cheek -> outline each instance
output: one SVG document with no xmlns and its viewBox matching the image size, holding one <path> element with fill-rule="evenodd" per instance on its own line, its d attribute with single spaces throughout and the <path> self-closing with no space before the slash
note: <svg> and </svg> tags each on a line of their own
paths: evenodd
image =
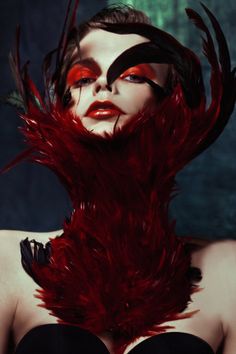
<svg viewBox="0 0 236 354">
<path fill-rule="evenodd" d="M 73 89 L 71 90 L 71 94 L 73 102 L 71 109 L 71 110 L 74 114 L 81 115 L 79 116 L 84 115 L 87 110 L 89 106 L 92 102 L 93 101 L 92 98 L 93 97 L 92 92 L 92 88 L 90 87 L 85 87 L 87 88 L 77 89 Z"/>
<path fill-rule="evenodd" d="M 153 93 L 152 88 L 147 84 L 139 84 L 125 83 L 121 83 L 119 89 L 123 102 L 123 107 L 128 109 L 129 112 L 134 114 L 141 110 L 147 104 L 151 103 L 155 103 L 156 99 L 156 98 Z"/>
<path fill-rule="evenodd" d="M 121 108 L 128 114 L 132 115 L 137 113 L 144 108 L 145 105 L 150 104 L 155 104 L 156 99 L 151 88 L 148 84 L 136 84 L 120 81 L 115 84 L 116 86 L 116 93 L 111 100 Z M 72 89 L 71 92 L 73 103 L 71 109 L 72 113 L 80 117 L 84 116 L 87 110 L 90 105 L 95 99 L 93 95 L 92 85 L 81 89 Z"/>
</svg>

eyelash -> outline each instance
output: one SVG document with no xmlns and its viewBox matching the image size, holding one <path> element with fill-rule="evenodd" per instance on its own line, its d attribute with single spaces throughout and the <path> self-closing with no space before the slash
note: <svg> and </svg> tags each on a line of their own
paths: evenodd
<svg viewBox="0 0 236 354">
<path fill-rule="evenodd" d="M 78 87 L 87 86 L 89 85 L 96 80 L 95 78 L 85 77 L 82 78 L 76 81 L 75 82 L 73 85 L 74 87 Z"/>
<path fill-rule="evenodd" d="M 141 76 L 134 74 L 130 74 L 121 78 L 122 80 L 130 82 L 140 84 L 138 83 L 143 83 L 145 82 L 145 78 Z M 88 77 L 84 77 L 76 81 L 75 82 L 73 86 L 76 88 L 78 87 L 82 87 L 87 86 L 94 82 L 97 79 L 95 78 Z"/>
<path fill-rule="evenodd" d="M 123 78 L 123 80 L 128 81 L 135 83 L 143 83 L 145 82 L 145 78 L 141 76 L 135 74 L 131 74 L 126 76 Z M 129 78 L 131 79 L 128 79 Z"/>
</svg>

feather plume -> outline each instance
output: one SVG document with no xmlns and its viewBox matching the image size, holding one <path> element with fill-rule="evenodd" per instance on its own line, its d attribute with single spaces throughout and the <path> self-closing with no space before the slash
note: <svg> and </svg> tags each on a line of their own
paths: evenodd
<svg viewBox="0 0 236 354">
<path fill-rule="evenodd" d="M 96 334 L 106 331 L 111 332 L 116 342 L 116 353 L 122 352 L 127 344 L 140 336 L 163 332 L 168 327 L 161 325 L 170 320 L 183 318 L 187 314 L 180 314 L 190 301 L 190 295 L 195 289 L 188 276 L 190 264 L 190 256 L 185 250 L 183 242 L 176 238 L 174 231 L 174 223 L 169 222 L 168 213 L 169 202 L 175 189 L 174 177 L 178 166 L 174 163 L 185 140 L 176 137 L 171 126 L 167 106 L 172 106 L 170 112 L 176 111 L 179 104 L 173 95 L 171 100 L 166 97 L 156 113 L 145 111 L 134 117 L 130 123 L 106 137 L 97 136 L 85 130 L 79 119 L 75 119 L 68 110 L 63 110 L 58 102 L 51 113 L 38 111 L 38 116 L 27 114 L 23 117 L 27 123 L 24 133 L 32 149 L 38 152 L 37 156 L 32 156 L 33 160 L 50 168 L 55 171 L 66 188 L 73 203 L 74 211 L 69 221 L 65 222 L 63 236 L 51 240 L 51 254 L 47 264 L 42 265 L 33 258 L 26 269 L 43 289 L 38 295 L 48 309 L 64 323 L 75 324 Z"/>
<path fill-rule="evenodd" d="M 0 96 L 0 102 L 3 103 L 8 104 L 11 106 L 15 107 L 18 111 L 22 111 L 25 112 L 26 110 L 26 106 L 25 108 L 24 102 L 21 95 L 17 92 L 19 91 L 13 91 L 8 94 L 4 96 Z"/>
<path fill-rule="evenodd" d="M 137 53 L 131 48 L 120 55 L 112 66 L 109 71 L 109 76 L 113 76 L 112 71 L 118 69 L 114 66 L 120 65 L 124 65 L 124 61 L 128 61 L 131 66 L 132 60 L 137 61 L 137 55 L 145 60 L 150 56 L 147 62 L 157 54 L 153 61 L 154 62 L 160 62 L 173 63 L 177 74 L 178 74 L 178 80 L 181 84 L 185 97 L 188 106 L 192 108 L 197 107 L 200 103 L 204 89 L 199 60 L 193 52 L 181 44 L 171 35 L 151 25 L 140 23 L 123 23 L 121 24 L 107 23 L 102 22 L 101 26 L 104 30 L 122 34 L 135 33 L 143 36 L 149 39 L 151 43 L 145 43 L 137 47 Z M 155 47 L 154 52 L 150 51 L 153 46 Z M 162 53 L 159 59 L 159 54 L 160 50 Z"/>
<path fill-rule="evenodd" d="M 211 80 L 212 102 L 207 109 L 200 63 L 196 55 L 169 35 L 149 25 L 128 24 L 116 25 L 104 23 L 100 27 L 118 33 L 138 33 L 152 40 L 153 52 L 149 43 L 144 55 L 139 51 L 147 44 L 128 50 L 114 62 L 109 71 L 108 79 L 113 81 L 124 67 L 122 60 L 132 53 L 127 65 L 132 65 L 138 49 L 141 60 L 158 62 L 156 56 L 163 49 L 162 61 L 172 62 L 179 78 L 170 93 L 164 94 L 156 109 L 146 107 L 121 128 L 115 126 L 112 133 L 99 136 L 85 129 L 80 120 L 62 105 L 56 86 L 75 15 L 74 9 L 71 22 L 67 17 L 58 49 L 55 73 L 50 73 L 53 53 L 49 54 L 44 63 L 45 74 L 46 96 L 44 100 L 29 77 L 27 67 L 20 71 L 18 54 L 12 60 L 18 88 L 27 105 L 25 113 L 21 114 L 24 124 L 22 131 L 28 143 L 28 150 L 11 165 L 25 157 L 49 168 L 55 172 L 70 195 L 74 210 L 69 220 L 65 221 L 62 235 L 51 240 L 45 249 L 35 241 L 33 253 L 29 241 L 22 241 L 22 265 L 41 287 L 37 294 L 45 307 L 63 323 L 73 324 L 97 334 L 109 331 L 116 342 L 115 353 L 121 354 L 127 345 L 138 337 L 160 333 L 169 328 L 168 321 L 184 318 L 193 314 L 183 312 L 191 299 L 191 294 L 198 289 L 190 278 L 190 253 L 186 251 L 185 243 L 177 238 L 174 231 L 175 222 L 170 220 L 168 214 L 170 201 L 176 193 L 175 176 L 189 161 L 213 142 L 223 129 L 234 106 L 236 93 L 235 70 L 230 71 L 228 53 L 224 56 L 222 52 L 227 46 L 216 19 L 206 10 L 213 24 L 219 44 L 219 61 L 209 30 L 199 15 L 188 8 L 187 14 L 207 37 L 203 41 L 203 49 L 212 69 Z"/>
<path fill-rule="evenodd" d="M 22 78 L 21 68 L 20 57 L 19 49 L 20 35 L 20 29 L 18 25 L 16 32 L 16 41 L 15 45 L 14 52 L 10 52 L 9 57 L 10 69 L 11 67 L 12 74 L 16 84 L 16 87 L 18 91 L 20 97 L 24 104 L 24 107 L 28 106 L 27 105 L 25 94 L 25 90 Z"/>
</svg>

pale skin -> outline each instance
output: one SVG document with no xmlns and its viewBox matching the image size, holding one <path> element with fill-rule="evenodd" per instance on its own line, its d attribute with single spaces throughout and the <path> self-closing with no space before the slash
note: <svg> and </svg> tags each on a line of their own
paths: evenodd
<svg viewBox="0 0 236 354">
<path fill-rule="evenodd" d="M 236 242 L 232 240 L 227 240 L 201 245 L 192 255 L 192 265 L 201 269 L 203 277 L 198 284 L 202 290 L 193 294 L 191 302 L 185 312 L 199 310 L 190 318 L 168 323 L 174 327 L 168 331 L 186 332 L 199 337 L 206 341 L 216 353 L 222 341 L 224 340 L 223 354 L 235 354 L 236 342 L 236 277 L 234 273 L 236 269 Z M 72 109 L 75 117 L 79 117 L 86 129 L 91 130 L 97 134 L 112 133 L 116 119 L 116 117 L 102 120 L 92 119 L 85 114 L 88 108 L 96 100 L 109 100 L 124 111 L 119 124 L 123 124 L 128 120 L 148 103 L 152 102 L 154 98 L 151 89 L 147 83 L 133 82 L 130 77 L 124 79 L 118 78 L 108 90 L 106 80 L 106 73 L 113 60 L 126 49 L 136 44 L 144 42 L 146 38 L 136 35 L 123 36 L 106 32 L 101 30 L 96 30 L 88 34 L 81 42 L 82 57 L 95 57 L 101 73 L 80 90 L 77 86 L 71 89 L 74 105 Z M 39 286 L 26 274 L 21 265 L 19 242 L 26 237 L 45 243 L 51 238 L 61 234 L 62 230 L 46 233 L 41 233 L 1 230 L 0 235 L 0 311 L 1 315 L 0 328 L 0 354 L 7 354 L 6 350 L 10 332 L 12 332 L 15 347 L 29 330 L 40 325 L 51 323 L 57 323 L 57 318 L 53 317 L 46 309 L 38 306 L 39 300 L 35 298 L 35 291 Z M 155 64 L 153 67 L 156 73 L 156 81 L 159 85 L 164 86 L 168 71 L 168 67 Z M 113 354 L 113 338 L 106 333 L 101 333 L 99 337 Z M 127 347 L 124 354 L 128 354 L 131 349 L 146 338 L 141 337 Z M 105 41 L 104 34 L 108 36 Z M 116 41 L 112 40 L 115 35 Z"/>
<path fill-rule="evenodd" d="M 93 30 L 81 40 L 80 44 L 81 54 L 81 59 L 92 58 L 96 60 L 97 66 L 99 72 L 93 78 L 93 71 L 91 74 L 87 73 L 82 78 L 82 80 L 87 79 L 87 83 L 81 83 L 81 88 L 71 85 L 71 92 L 74 103 L 72 111 L 75 116 L 79 116 L 83 124 L 88 130 L 101 135 L 105 132 L 112 133 L 117 118 L 117 114 L 105 120 L 91 118 L 85 114 L 91 104 L 96 101 L 103 101 L 108 100 L 120 108 L 124 113 L 120 115 L 117 126 L 121 126 L 137 113 L 143 109 L 146 104 L 154 103 L 155 101 L 152 90 L 149 84 L 140 82 L 131 76 L 132 71 L 127 74 L 123 79 L 119 78 L 108 88 L 106 78 L 107 71 L 115 59 L 127 49 L 135 45 L 148 41 L 146 38 L 135 34 L 124 35 L 120 35 L 100 30 Z M 155 72 L 155 76 L 154 81 L 164 87 L 169 68 L 167 64 L 150 64 Z"/>
</svg>

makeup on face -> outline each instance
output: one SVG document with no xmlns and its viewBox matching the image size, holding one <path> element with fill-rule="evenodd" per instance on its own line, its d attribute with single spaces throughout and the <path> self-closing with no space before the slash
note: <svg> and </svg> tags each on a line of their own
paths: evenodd
<svg viewBox="0 0 236 354">
<path fill-rule="evenodd" d="M 80 119 L 84 127 L 93 133 L 102 134 L 105 132 L 112 133 L 114 128 L 118 129 L 148 106 L 156 104 L 156 97 L 148 81 L 152 80 L 161 85 L 165 83 L 166 68 L 155 64 L 144 63 L 132 66 L 121 73 L 119 75 L 109 87 L 107 83 L 107 74 L 111 66 L 118 57 L 128 49 L 141 43 L 148 42 L 146 38 L 135 34 L 121 35 L 105 31 L 101 29 L 96 29 L 88 33 L 80 42 L 80 52 L 77 59 L 67 73 L 67 88 L 71 93 L 72 103 L 69 108 L 77 119 Z"/>
<path fill-rule="evenodd" d="M 133 79 L 134 83 L 136 78 L 137 82 L 140 78 L 140 82 L 143 78 L 143 82 L 145 82 L 145 78 L 147 78 L 151 80 L 155 80 L 156 76 L 156 73 L 153 67 L 149 64 L 143 63 L 145 64 L 140 64 L 133 67 L 129 68 L 123 73 L 120 76 L 121 79 L 127 80 L 128 76 L 129 77 L 132 79 L 129 81 L 132 81 Z"/>
<path fill-rule="evenodd" d="M 78 86 L 82 79 L 83 80 L 87 79 L 96 80 L 97 78 L 101 73 L 101 71 L 98 65 L 92 58 L 88 58 L 88 59 L 82 61 L 78 63 L 77 63 L 73 66 L 71 68 L 68 72 L 67 77 L 67 87 L 70 87 L 77 84 Z"/>
<path fill-rule="evenodd" d="M 83 62 L 75 64 L 69 71 L 67 75 L 67 88 L 75 85 L 79 87 L 80 86 L 87 85 L 91 83 L 98 78 L 101 73 L 101 71 L 99 67 L 92 58 L 83 61 Z M 145 82 L 145 77 L 151 80 L 155 80 L 157 74 L 153 67 L 149 64 L 143 63 L 145 64 L 140 64 L 133 67 L 129 68 L 123 73 L 122 73 L 118 79 L 120 79 L 135 83 L 140 83 Z"/>
<path fill-rule="evenodd" d="M 90 105 L 90 106 L 86 113 L 86 116 L 96 119 L 105 119 L 110 118 L 114 116 L 118 116 L 125 113 L 122 110 L 111 102 L 107 100 L 103 101 L 96 101 Z"/>
<path fill-rule="evenodd" d="M 67 77 L 67 86 L 81 87 L 86 86 L 94 82 L 98 77 L 102 73 L 98 65 L 92 58 L 88 58 L 74 65 L 69 71 Z M 85 116 L 95 119 L 108 119 L 114 116 L 118 116 L 125 113 L 121 109 L 108 100 L 102 101 L 96 101 L 92 103 L 86 112 Z M 144 83 L 146 78 L 153 80 L 155 79 L 156 73 L 150 64 L 140 64 L 126 70 L 124 73 L 122 73 L 118 79 L 137 84 Z"/>
</svg>

